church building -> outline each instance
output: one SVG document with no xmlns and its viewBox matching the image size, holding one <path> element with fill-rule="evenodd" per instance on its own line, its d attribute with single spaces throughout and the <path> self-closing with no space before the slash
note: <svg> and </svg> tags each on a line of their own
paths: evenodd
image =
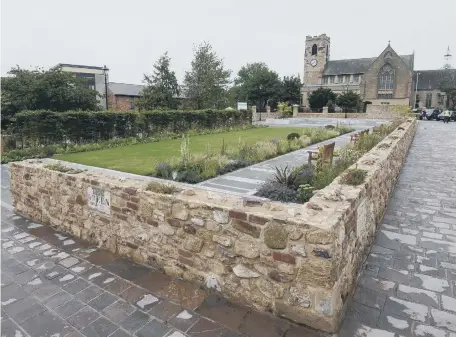
<svg viewBox="0 0 456 337">
<path fill-rule="evenodd" d="M 330 39 L 326 34 L 316 36 L 307 36 L 305 44 L 304 67 L 304 82 L 302 88 L 302 105 L 309 108 L 308 96 L 311 92 L 321 87 L 328 88 L 338 94 L 350 90 L 360 94 L 364 105 L 364 110 L 368 104 L 377 105 L 405 105 L 410 106 L 428 104 L 437 107 L 446 105 L 438 90 L 438 77 L 442 70 L 428 71 L 420 71 L 418 75 L 414 68 L 414 54 L 404 55 L 398 55 L 389 43 L 383 51 L 376 57 L 355 59 L 331 60 L 330 55 L 331 50 Z M 415 83 L 418 78 L 418 87 Z M 426 89 L 426 95 L 422 92 Z M 427 78 L 432 75 L 433 79 Z"/>
</svg>

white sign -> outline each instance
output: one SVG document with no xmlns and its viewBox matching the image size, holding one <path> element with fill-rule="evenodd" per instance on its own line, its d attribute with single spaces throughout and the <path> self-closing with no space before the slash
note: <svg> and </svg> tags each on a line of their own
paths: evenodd
<svg viewBox="0 0 456 337">
<path fill-rule="evenodd" d="M 247 102 L 237 102 L 237 109 L 240 110 L 247 110 Z"/>
<path fill-rule="evenodd" d="M 96 188 L 88 187 L 87 191 L 87 195 L 88 203 L 89 207 L 98 211 L 106 214 L 110 214 L 110 193 L 111 192 Z"/>
</svg>

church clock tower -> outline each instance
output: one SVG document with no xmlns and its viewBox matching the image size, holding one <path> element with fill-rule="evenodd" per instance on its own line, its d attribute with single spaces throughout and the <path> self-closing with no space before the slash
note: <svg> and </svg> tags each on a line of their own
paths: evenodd
<svg viewBox="0 0 456 337">
<path fill-rule="evenodd" d="M 304 85 L 321 85 L 323 73 L 326 63 L 329 59 L 330 53 L 330 38 L 325 34 L 317 36 L 307 36 L 305 44 L 304 67 Z"/>
</svg>

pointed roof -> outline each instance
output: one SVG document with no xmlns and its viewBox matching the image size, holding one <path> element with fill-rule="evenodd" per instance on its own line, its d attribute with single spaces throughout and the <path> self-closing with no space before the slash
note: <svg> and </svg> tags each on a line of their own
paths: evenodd
<svg viewBox="0 0 456 337">
<path fill-rule="evenodd" d="M 378 58 L 379 56 L 371 58 L 350 59 L 340 60 L 332 60 L 327 62 L 323 74 L 324 76 L 331 75 L 339 75 L 362 74 L 366 72 L 370 67 Z M 409 69 L 412 70 L 414 65 L 414 53 L 409 55 L 398 55 Z M 394 54 L 398 54 L 394 50 L 388 42 L 388 46 L 380 54 L 380 56 L 384 54 L 387 49 L 391 50 Z"/>
</svg>

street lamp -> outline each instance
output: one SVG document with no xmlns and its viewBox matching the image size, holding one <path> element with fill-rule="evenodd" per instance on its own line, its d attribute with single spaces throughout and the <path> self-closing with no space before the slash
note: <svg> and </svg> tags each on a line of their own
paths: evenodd
<svg viewBox="0 0 456 337">
<path fill-rule="evenodd" d="M 418 107 L 416 107 L 417 101 L 417 96 L 418 82 L 420 73 L 418 71 L 416 74 L 415 94 L 414 105 L 413 107 L 414 109 Z"/>
<path fill-rule="evenodd" d="M 104 77 L 105 85 L 105 100 L 106 110 L 110 109 L 109 108 L 108 103 L 108 75 L 109 69 L 108 69 L 105 64 L 104 67 L 102 69 Z"/>
</svg>

